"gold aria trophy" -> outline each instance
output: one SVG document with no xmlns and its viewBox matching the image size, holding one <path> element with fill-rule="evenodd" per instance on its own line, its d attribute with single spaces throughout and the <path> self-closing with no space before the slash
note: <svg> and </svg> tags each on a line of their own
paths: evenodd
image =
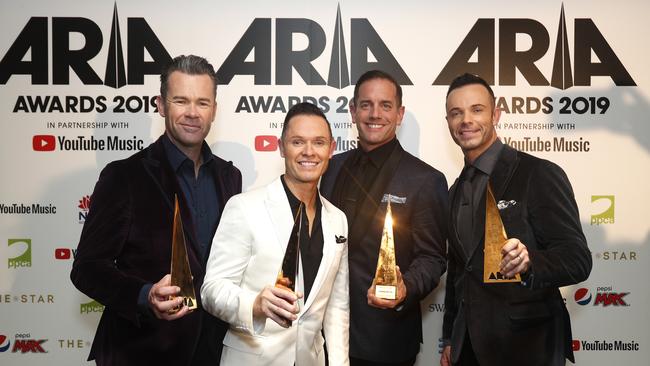
<svg viewBox="0 0 650 366">
<path fill-rule="evenodd" d="M 197 308 L 197 302 L 193 284 L 193 278 L 188 260 L 186 244 L 177 196 L 175 196 L 172 244 L 171 273 L 171 285 L 180 287 L 179 296 L 183 298 L 182 304 L 192 310 Z M 177 296 L 170 296 L 171 299 Z M 179 308 L 174 310 L 180 310 L 180 305 Z"/>
<path fill-rule="evenodd" d="M 485 235 L 484 244 L 484 283 L 496 283 L 517 282 L 521 281 L 520 275 L 516 274 L 514 278 L 506 278 L 500 271 L 500 263 L 502 259 L 501 250 L 505 242 L 508 238 L 500 216 L 497 204 L 490 183 L 488 182 L 486 197 Z"/>
<path fill-rule="evenodd" d="M 391 206 L 391 195 L 387 195 L 387 208 L 382 236 L 376 272 L 373 282 L 375 286 L 375 296 L 379 298 L 393 300 L 397 299 L 397 288 L 398 284 L 397 279 L 396 262 L 394 242 L 393 231 L 393 224 Z"/>
<path fill-rule="evenodd" d="M 275 287 L 286 289 L 295 292 L 295 283 L 298 277 L 299 259 L 299 249 L 302 220 L 302 211 L 305 205 L 301 202 L 294 220 L 294 224 L 291 231 L 281 267 L 276 278 Z M 284 319 L 290 324 L 293 322 L 288 319 Z"/>
<path fill-rule="evenodd" d="M 295 283 L 298 273 L 299 247 L 300 235 L 302 220 L 302 214 L 303 204 L 301 203 L 294 219 L 294 223 L 285 252 L 281 268 L 280 269 L 275 283 L 275 287 L 283 288 L 295 292 Z"/>
</svg>

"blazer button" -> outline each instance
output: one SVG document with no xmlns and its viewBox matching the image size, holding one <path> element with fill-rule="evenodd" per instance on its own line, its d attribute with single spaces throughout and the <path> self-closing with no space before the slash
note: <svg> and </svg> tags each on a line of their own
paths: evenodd
<svg viewBox="0 0 650 366">
<path fill-rule="evenodd" d="M 473 265 L 467 265 L 466 267 L 466 271 L 468 272 L 472 272 L 473 267 L 471 266 Z"/>
</svg>

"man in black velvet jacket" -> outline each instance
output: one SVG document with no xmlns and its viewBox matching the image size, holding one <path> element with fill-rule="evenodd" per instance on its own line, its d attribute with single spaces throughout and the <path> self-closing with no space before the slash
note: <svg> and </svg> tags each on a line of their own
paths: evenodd
<svg viewBox="0 0 650 366">
<path fill-rule="evenodd" d="M 161 94 L 157 101 L 158 111 L 165 119 L 166 133 L 147 148 L 126 159 L 110 163 L 103 169 L 92 195 L 90 210 L 82 232 L 71 275 L 72 282 L 81 291 L 105 306 L 88 359 L 95 359 L 98 365 L 200 365 L 217 363 L 220 357 L 222 337 L 227 328 L 201 308 L 191 311 L 185 306 L 175 312 L 182 300 L 179 296 L 170 301 L 170 295 L 178 294 L 179 288 L 170 284 L 170 272 L 174 195 L 178 197 L 187 245 L 187 252 L 196 295 L 199 296 L 212 239 L 227 199 L 241 191 L 241 173 L 232 164 L 213 155 L 205 141 L 216 112 L 216 75 L 213 67 L 203 58 L 191 55 L 176 57 L 163 71 L 161 77 Z"/>
<path fill-rule="evenodd" d="M 475 75 L 465 74 L 453 80 L 449 88 L 446 104 L 448 126 L 452 137 L 465 156 L 465 168 L 450 190 L 449 242 L 443 341 L 445 345 L 440 365 L 565 366 L 565 358 L 573 361 L 569 315 L 558 288 L 584 281 L 590 273 L 592 260 L 581 226 L 578 209 L 570 183 L 564 171 L 554 163 L 515 150 L 500 142 L 495 129 L 500 117 L 491 88 L 484 80 Z M 486 189 L 489 180 L 508 239 L 501 248 L 500 274 L 509 279 L 521 274 L 521 282 L 484 283 L 484 241 L 486 202 Z"/>
</svg>

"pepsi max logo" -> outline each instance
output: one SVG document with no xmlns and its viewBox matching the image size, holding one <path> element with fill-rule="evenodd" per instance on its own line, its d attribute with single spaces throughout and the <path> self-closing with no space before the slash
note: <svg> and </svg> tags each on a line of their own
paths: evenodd
<svg viewBox="0 0 650 366">
<path fill-rule="evenodd" d="M 574 297 L 575 301 L 580 305 L 585 305 L 589 304 L 592 298 L 592 296 L 588 289 L 584 288 L 580 288 L 575 292 Z"/>
<path fill-rule="evenodd" d="M 0 335 L 0 352 L 4 352 L 8 350 L 10 346 L 10 342 L 6 336 L 4 335 Z"/>
</svg>

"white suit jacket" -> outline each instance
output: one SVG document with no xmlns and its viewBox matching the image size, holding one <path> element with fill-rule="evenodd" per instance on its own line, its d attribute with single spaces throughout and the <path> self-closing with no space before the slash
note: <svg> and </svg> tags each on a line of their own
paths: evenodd
<svg viewBox="0 0 650 366">
<path fill-rule="evenodd" d="M 227 203 L 213 241 L 201 293 L 203 308 L 231 325 L 224 341 L 221 365 L 262 365 L 299 366 L 325 365 L 322 330 L 327 341 L 329 364 L 334 365 L 349 365 L 349 306 L 347 242 L 347 221 L 344 213 L 322 197 L 321 224 L 324 238 L 322 259 L 309 296 L 291 327 L 283 328 L 270 319 L 261 324 L 253 324 L 253 304 L 256 297 L 265 286 L 274 284 L 280 268 L 293 224 L 293 215 L 282 183 L 279 178 L 269 185 L 232 197 Z"/>
</svg>

